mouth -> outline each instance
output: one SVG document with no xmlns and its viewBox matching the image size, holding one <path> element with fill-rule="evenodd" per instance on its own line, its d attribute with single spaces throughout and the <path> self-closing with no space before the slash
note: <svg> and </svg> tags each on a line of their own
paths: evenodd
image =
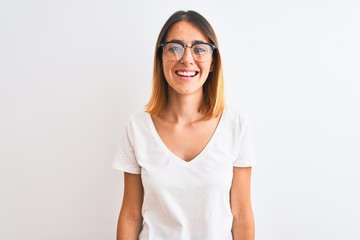
<svg viewBox="0 0 360 240">
<path fill-rule="evenodd" d="M 193 77 L 195 76 L 200 72 L 196 71 L 177 71 L 175 72 L 178 76 L 183 77 Z"/>
</svg>

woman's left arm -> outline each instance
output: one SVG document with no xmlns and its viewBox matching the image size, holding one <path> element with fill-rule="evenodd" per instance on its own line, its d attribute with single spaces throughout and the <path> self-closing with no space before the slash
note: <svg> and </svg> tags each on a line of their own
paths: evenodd
<svg viewBox="0 0 360 240">
<path fill-rule="evenodd" d="M 251 167 L 233 167 L 233 177 L 231 189 L 230 194 L 230 200 L 231 208 L 233 216 L 232 235 L 234 240 L 254 240 L 255 236 L 255 228 L 254 219 L 251 202 Z"/>
</svg>

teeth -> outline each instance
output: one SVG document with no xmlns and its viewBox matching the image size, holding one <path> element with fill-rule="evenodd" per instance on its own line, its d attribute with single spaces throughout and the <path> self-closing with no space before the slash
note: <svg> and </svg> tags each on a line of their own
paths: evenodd
<svg viewBox="0 0 360 240">
<path fill-rule="evenodd" d="M 196 72 L 189 72 L 177 71 L 177 74 L 183 76 L 195 76 L 196 74 Z"/>
</svg>

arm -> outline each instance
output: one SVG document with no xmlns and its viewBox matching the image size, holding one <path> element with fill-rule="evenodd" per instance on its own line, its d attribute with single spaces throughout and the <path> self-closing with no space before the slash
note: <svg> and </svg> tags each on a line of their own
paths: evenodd
<svg viewBox="0 0 360 240">
<path fill-rule="evenodd" d="M 137 240 L 142 226 L 142 214 L 141 212 L 143 200 L 143 188 L 141 180 L 141 174 L 136 174 L 124 173 L 124 192 L 122 205 L 119 216 L 117 232 L 117 240 Z"/>
<path fill-rule="evenodd" d="M 233 167 L 233 177 L 231 189 L 230 194 L 230 200 L 231 208 L 233 216 L 232 235 L 234 240 L 254 240 L 255 232 L 254 216 L 253 215 L 251 203 L 251 193 L 250 189 L 251 177 L 251 167 L 242 168 L 238 167 Z"/>
</svg>

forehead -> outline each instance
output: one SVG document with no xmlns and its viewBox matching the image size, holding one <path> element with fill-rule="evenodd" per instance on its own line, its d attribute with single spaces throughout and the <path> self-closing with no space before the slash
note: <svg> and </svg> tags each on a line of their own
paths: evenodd
<svg viewBox="0 0 360 240">
<path fill-rule="evenodd" d="M 204 41 L 208 41 L 208 37 L 194 24 L 190 22 L 185 21 L 182 21 L 175 23 L 169 30 L 165 39 L 165 41 L 176 40 L 180 40 L 184 42 Z"/>
</svg>

